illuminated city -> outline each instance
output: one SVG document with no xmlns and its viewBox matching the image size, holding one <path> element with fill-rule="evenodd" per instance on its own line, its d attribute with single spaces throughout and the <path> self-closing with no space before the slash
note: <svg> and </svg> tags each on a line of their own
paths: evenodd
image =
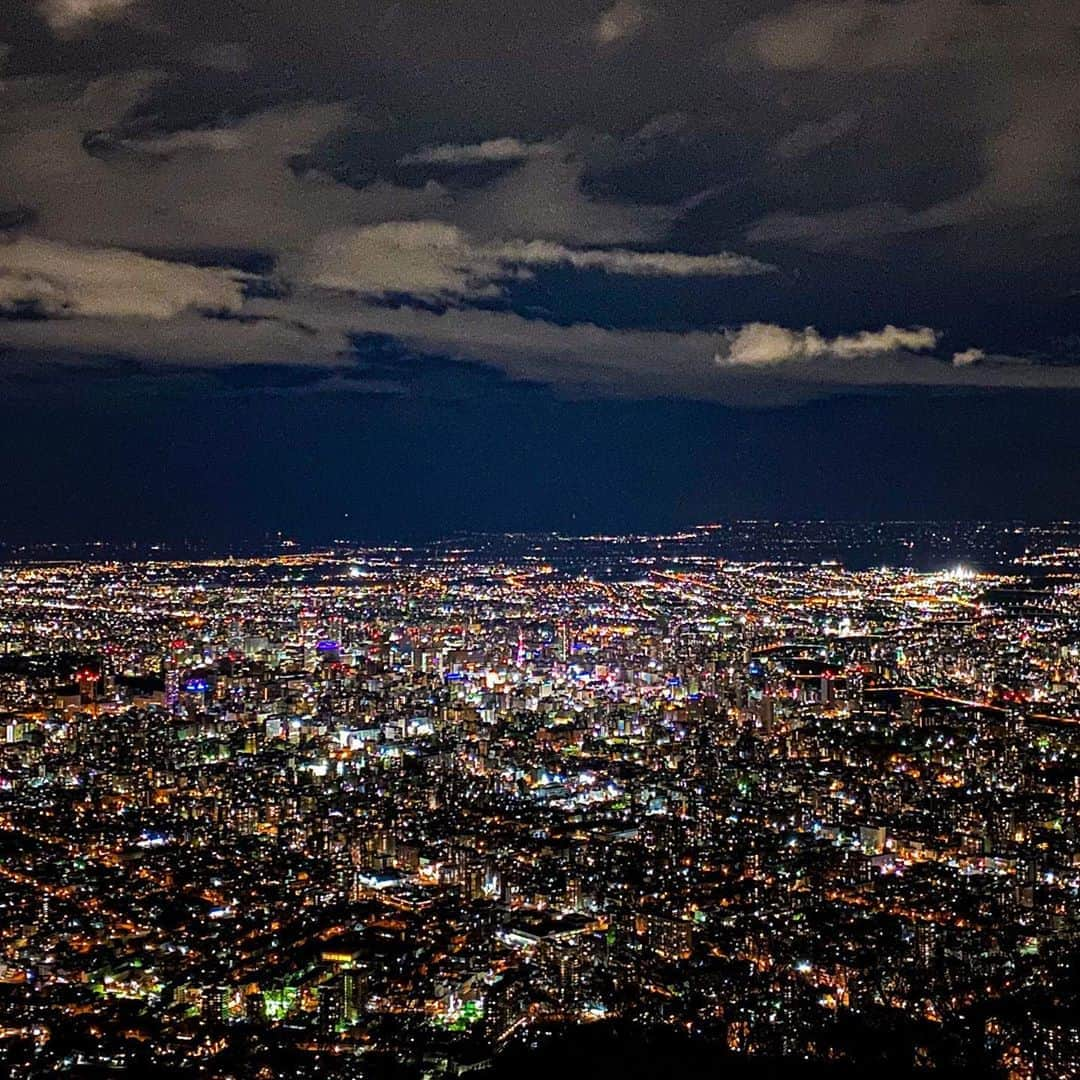
<svg viewBox="0 0 1080 1080">
<path fill-rule="evenodd" d="M 519 1062 L 579 1030 L 659 1031 L 710 1051 L 730 1069 L 756 1060 L 857 1070 L 879 1066 L 1025 1079 L 1074 1077 L 1080 1069 L 1077 969 L 1080 799 L 1080 526 L 923 525 L 843 526 L 751 522 L 699 527 L 673 536 L 473 536 L 424 546 L 301 550 L 284 542 L 259 555 L 197 560 L 8 550 L 0 572 L 0 926 L 0 1061 L 11 1076 L 81 1075 L 336 1076 L 440 1076 Z M 909 569 L 873 562 L 881 553 L 907 552 Z"/>
<path fill-rule="evenodd" d="M 0 0 L 0 1080 L 1080 1080 L 1080 0 Z"/>
</svg>

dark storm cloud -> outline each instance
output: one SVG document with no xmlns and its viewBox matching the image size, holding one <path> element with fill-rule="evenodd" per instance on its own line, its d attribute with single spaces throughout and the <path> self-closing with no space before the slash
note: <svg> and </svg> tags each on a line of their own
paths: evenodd
<svg viewBox="0 0 1080 1080">
<path fill-rule="evenodd" d="M 976 3 L 969 0 L 909 0 L 891 4 L 853 0 L 836 3 L 806 3 L 760 18 L 742 31 L 734 55 L 749 65 L 761 64 L 781 78 L 797 80 L 813 94 L 828 95 L 831 87 L 868 87 L 903 100 L 906 131 L 879 107 L 873 114 L 883 132 L 897 137 L 896 166 L 926 158 L 944 173 L 936 186 L 929 175 L 906 190 L 868 189 L 856 204 L 801 213 L 778 210 L 751 229 L 751 238 L 809 243 L 821 247 L 958 226 L 1001 228 L 1004 223 L 1026 225 L 1036 234 L 1075 232 L 1078 221 L 1077 181 L 1080 169 L 1080 10 L 1071 0 L 1038 0 L 1022 3 Z M 949 159 L 948 134 L 970 159 L 968 170 Z M 879 145 L 870 168 L 894 164 L 887 147 Z"/>
<path fill-rule="evenodd" d="M 68 24 L 63 35 L 51 34 L 41 19 L 12 11 L 0 23 L 0 39 L 17 42 L 10 68 L 20 74 L 45 70 L 100 74 L 133 65 L 168 69 L 172 77 L 154 99 L 169 104 L 168 119 L 183 126 L 248 109 L 262 94 L 284 100 L 362 98 L 376 110 L 407 111 L 410 125 L 441 139 L 451 123 L 471 143 L 487 128 L 500 133 L 563 128 L 580 123 L 605 129 L 647 120 L 664 97 L 685 100 L 686 92 L 673 84 L 669 63 L 701 56 L 712 34 L 732 31 L 746 13 L 739 6 L 687 3 L 664 11 L 651 5 L 593 3 L 565 0 L 522 6 L 483 0 L 451 0 L 438 4 L 320 0 L 303 6 L 274 0 L 246 4 L 193 0 L 179 6 L 169 0 L 85 1 L 62 6 L 97 10 L 98 17 Z M 702 102 L 714 94 L 698 77 Z"/>
<path fill-rule="evenodd" d="M 987 295 L 1026 297 L 1076 287 L 1080 14 L 1071 0 L 995 3 L 966 0 L 707 2 L 390 3 L 187 0 L 41 0 L 0 13 L 3 112 L 0 116 L 0 345 L 80 356 L 128 356 L 170 370 L 177 364 L 282 370 L 281 386 L 322 384 L 292 376 L 297 367 L 346 372 L 355 364 L 354 335 L 386 335 L 406 343 L 419 366 L 429 354 L 495 365 L 515 378 L 617 394 L 680 395 L 757 403 L 876 385 L 1074 387 L 1080 372 L 1039 361 L 1052 353 L 1046 330 L 979 311 Z M 578 299 L 597 275 L 612 283 L 605 300 L 582 312 Z M 617 282 L 635 281 L 652 303 L 619 309 Z M 875 318 L 854 287 L 846 304 L 837 284 L 875 280 Z M 704 288 L 717 298 L 709 311 L 675 319 Z M 1054 336 L 1075 332 L 1075 308 L 1055 310 Z M 934 297 L 945 295 L 958 314 L 959 337 Z M 543 318 L 520 298 L 543 287 Z M 917 262 L 927 297 L 904 284 Z"/>
</svg>

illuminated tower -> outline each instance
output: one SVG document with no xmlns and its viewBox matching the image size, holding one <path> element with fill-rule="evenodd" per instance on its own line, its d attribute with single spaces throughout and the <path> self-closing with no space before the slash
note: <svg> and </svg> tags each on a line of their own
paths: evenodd
<svg viewBox="0 0 1080 1080">
<path fill-rule="evenodd" d="M 298 613 L 298 632 L 301 643 L 306 646 L 314 646 L 317 637 L 319 612 L 305 608 Z"/>
<path fill-rule="evenodd" d="M 557 658 L 563 663 L 568 663 L 571 655 L 571 644 L 569 628 L 567 622 L 559 622 L 558 627 Z"/>
<path fill-rule="evenodd" d="M 186 641 L 179 639 L 171 641 L 168 650 L 163 659 L 163 675 L 165 686 L 165 703 L 170 710 L 175 709 L 179 702 L 180 692 L 180 676 L 184 655 L 187 645 Z"/>
</svg>

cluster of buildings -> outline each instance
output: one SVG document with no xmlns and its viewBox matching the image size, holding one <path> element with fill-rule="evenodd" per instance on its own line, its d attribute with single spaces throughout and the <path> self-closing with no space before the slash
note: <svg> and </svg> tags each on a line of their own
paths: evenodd
<svg viewBox="0 0 1080 1080">
<path fill-rule="evenodd" d="M 120 1072 L 221 1076 L 456 1075 L 483 1069 L 550 1033 L 596 1023 L 670 1028 L 731 1055 L 865 1067 L 887 1053 L 892 1065 L 1034 1080 L 1080 1076 L 1080 581 L 1052 548 L 986 571 L 847 570 L 837 562 L 727 561 L 688 537 L 483 543 L 194 561 L 12 563 L 0 568 L 0 1062 L 11 1076 Z"/>
</svg>

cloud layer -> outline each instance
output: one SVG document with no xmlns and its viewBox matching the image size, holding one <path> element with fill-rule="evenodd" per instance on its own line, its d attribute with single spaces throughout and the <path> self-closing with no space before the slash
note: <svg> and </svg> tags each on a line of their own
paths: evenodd
<svg viewBox="0 0 1080 1080">
<path fill-rule="evenodd" d="M 529 21 L 494 3 L 451 0 L 436 13 L 420 5 L 315 0 L 301 9 L 273 0 L 254 9 L 207 0 L 42 0 L 18 14 L 0 12 L 4 110 L 0 120 L 0 344 L 19 357 L 124 355 L 162 365 L 295 364 L 332 369 L 356 363 L 355 334 L 399 335 L 419 355 L 442 352 L 495 365 L 512 376 L 601 393 L 681 395 L 758 403 L 880 385 L 1073 386 L 1069 292 L 1076 287 L 1080 197 L 1080 14 L 1069 0 L 993 5 L 970 0 L 782 0 L 746 6 L 704 2 L 542 3 Z"/>
<path fill-rule="evenodd" d="M 724 252 L 704 257 L 673 252 L 641 252 L 618 248 L 574 248 L 545 240 L 477 241 L 455 226 L 435 221 L 390 222 L 320 237 L 300 261 L 295 271 L 308 284 L 372 295 L 396 293 L 427 297 L 497 296 L 500 283 L 526 276 L 541 267 L 564 267 L 640 277 L 720 277 L 768 273 L 774 269 L 751 258 Z"/>
<path fill-rule="evenodd" d="M 933 349 L 939 337 L 936 331 L 926 327 L 903 329 L 889 325 L 878 331 L 864 331 L 851 335 L 842 335 L 828 339 L 811 326 L 799 331 L 762 323 L 752 323 L 724 334 L 724 345 L 717 355 L 718 362 L 738 366 L 758 367 L 831 357 L 842 360 L 893 354 L 925 352 Z"/>
<path fill-rule="evenodd" d="M 43 16 L 53 30 L 60 35 L 65 35 L 76 31 L 90 23 L 117 18 L 134 4 L 135 0 L 41 0 L 40 9 Z"/>
<path fill-rule="evenodd" d="M 148 258 L 136 253 L 114 249 L 90 249 L 59 243 L 26 238 L 0 245 L 0 312 L 31 311 L 36 314 L 56 317 L 169 319 L 187 310 L 238 311 L 242 302 L 242 286 L 236 275 L 217 269 L 196 267 Z"/>
</svg>

